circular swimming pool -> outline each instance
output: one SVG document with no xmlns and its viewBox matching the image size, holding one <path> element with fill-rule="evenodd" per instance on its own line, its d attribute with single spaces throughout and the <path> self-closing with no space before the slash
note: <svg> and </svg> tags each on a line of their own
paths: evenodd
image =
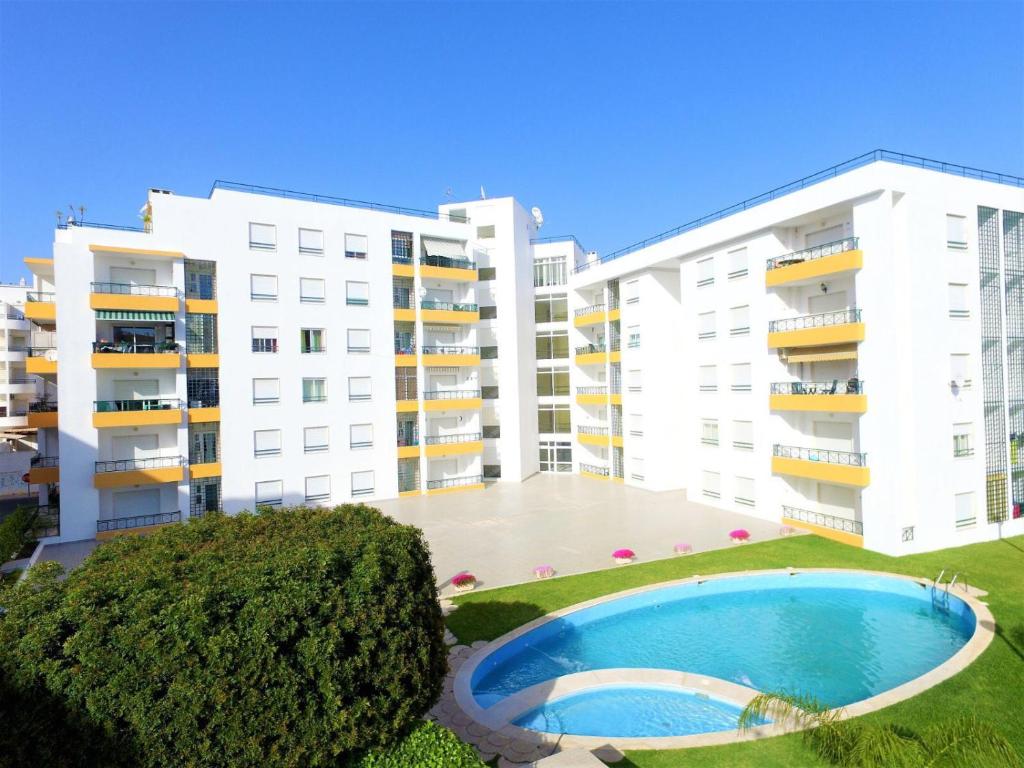
<svg viewBox="0 0 1024 768">
<path fill-rule="evenodd" d="M 829 707 L 846 706 L 881 695 L 931 672 L 957 654 L 974 636 L 978 619 L 966 600 L 909 578 L 856 571 L 808 571 L 728 575 L 650 588 L 564 611 L 490 644 L 461 669 L 455 693 L 463 709 L 495 724 L 509 723 L 526 730 L 594 736 L 655 737 L 734 730 L 741 707 L 759 691 L 787 691 L 812 696 Z"/>
</svg>

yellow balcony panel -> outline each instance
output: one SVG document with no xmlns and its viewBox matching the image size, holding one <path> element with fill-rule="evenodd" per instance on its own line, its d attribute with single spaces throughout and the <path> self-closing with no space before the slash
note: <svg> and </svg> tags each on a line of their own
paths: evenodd
<svg viewBox="0 0 1024 768">
<path fill-rule="evenodd" d="M 56 428 L 58 425 L 58 411 L 48 411 L 42 412 L 30 410 L 27 415 L 27 426 L 30 428 Z"/>
<path fill-rule="evenodd" d="M 861 249 L 853 249 L 820 258 L 802 261 L 768 270 L 766 274 L 766 287 L 770 288 L 786 285 L 794 285 L 806 282 L 813 282 L 823 277 L 840 274 L 861 269 L 863 265 L 863 255 Z"/>
<path fill-rule="evenodd" d="M 793 519 L 784 516 L 782 519 L 783 524 L 811 532 L 822 537 L 853 546 L 863 548 L 864 544 L 862 535 L 846 532 Z"/>
<path fill-rule="evenodd" d="M 424 366 L 429 367 L 433 366 L 438 367 L 479 366 L 481 359 L 480 354 L 428 354 L 423 356 L 423 362 Z"/>
<path fill-rule="evenodd" d="M 420 275 L 422 279 L 437 279 L 474 282 L 478 281 L 478 273 L 476 269 L 471 269 L 444 267 L 424 265 L 420 264 Z"/>
<path fill-rule="evenodd" d="M 598 446 L 607 447 L 609 443 L 609 435 L 578 433 L 577 437 L 579 442 L 583 444 Z"/>
<path fill-rule="evenodd" d="M 595 473 L 583 470 L 581 470 L 579 474 L 582 477 L 598 480 L 606 480 L 610 479 L 608 475 Z"/>
<path fill-rule="evenodd" d="M 603 310 L 576 316 L 574 318 L 574 327 L 581 327 L 598 324 L 602 324 L 606 321 L 607 313 Z"/>
<path fill-rule="evenodd" d="M 28 319 L 38 321 L 54 322 L 56 319 L 56 303 L 53 301 L 26 301 L 24 305 L 24 316 Z"/>
<path fill-rule="evenodd" d="M 160 250 L 106 245 L 98 244 L 89 244 L 89 250 L 94 253 L 100 252 L 105 253 L 146 256 L 160 258 L 168 258 L 177 259 L 186 257 L 183 252 L 166 250 Z"/>
<path fill-rule="evenodd" d="M 776 411 L 851 413 L 865 413 L 867 409 L 867 396 L 863 394 L 821 395 L 802 394 L 770 394 L 770 409 Z"/>
<path fill-rule="evenodd" d="M 825 326 L 799 329 L 795 330 L 770 332 L 768 336 L 768 345 L 770 349 L 801 347 L 837 345 L 863 341 L 865 337 L 865 325 L 861 321 Z"/>
<path fill-rule="evenodd" d="M 621 316 L 621 311 L 619 308 L 615 308 L 608 311 L 607 318 L 609 322 L 616 322 L 620 320 Z"/>
<path fill-rule="evenodd" d="M 219 368 L 219 354 L 213 353 L 190 353 L 186 355 L 186 363 L 188 368 Z"/>
<path fill-rule="evenodd" d="M 221 419 L 220 407 L 198 407 L 188 409 L 188 419 L 189 423 L 204 423 L 219 422 Z"/>
<path fill-rule="evenodd" d="M 606 394 L 576 394 L 576 402 L 580 405 L 607 405 L 609 396 Z"/>
<path fill-rule="evenodd" d="M 419 408 L 418 400 L 396 400 L 396 411 L 400 413 L 417 412 Z"/>
<path fill-rule="evenodd" d="M 417 490 L 412 490 L 408 491 L 403 491 L 399 492 L 399 498 L 406 498 L 421 495 L 421 491 Z"/>
<path fill-rule="evenodd" d="M 483 452 L 483 442 L 480 440 L 461 443 L 440 444 L 425 445 L 425 455 L 429 458 L 441 457 L 472 454 L 479 454 Z"/>
<path fill-rule="evenodd" d="M 59 467 L 54 466 L 52 467 L 32 467 L 29 471 L 29 482 L 32 484 L 53 484 L 59 482 Z"/>
<path fill-rule="evenodd" d="M 424 400 L 424 410 L 429 412 L 434 411 L 457 410 L 478 410 L 482 408 L 482 398 L 462 398 L 458 399 L 436 400 Z"/>
<path fill-rule="evenodd" d="M 610 403 L 613 405 L 622 405 L 622 393 L 614 393 L 610 395 Z"/>
<path fill-rule="evenodd" d="M 479 311 L 460 311 L 437 309 L 421 309 L 420 314 L 421 320 L 425 323 L 452 324 L 472 324 L 480 322 Z"/>
<path fill-rule="evenodd" d="M 611 443 L 613 447 L 617 447 L 621 448 L 624 447 L 624 440 L 622 435 L 613 435 L 611 439 Z"/>
<path fill-rule="evenodd" d="M 866 467 L 832 464 L 823 462 L 789 458 L 778 456 L 772 456 L 772 473 L 777 474 L 803 478 L 852 487 L 867 487 L 870 482 L 870 470 Z"/>
<path fill-rule="evenodd" d="M 420 448 L 418 445 L 410 445 L 408 446 L 397 446 L 397 455 L 399 459 L 408 458 L 416 458 L 419 456 Z"/>
<path fill-rule="evenodd" d="M 180 367 L 182 357 L 177 353 L 92 353 L 92 368 L 97 369 L 176 369 Z"/>
<path fill-rule="evenodd" d="M 40 275 L 52 275 L 54 270 L 54 258 L 29 257 L 25 257 L 23 261 L 29 270 L 35 274 Z"/>
<path fill-rule="evenodd" d="M 414 266 L 411 264 L 402 264 L 392 263 L 392 272 L 393 276 L 413 278 L 414 276 Z"/>
<path fill-rule="evenodd" d="M 25 369 L 27 373 L 36 374 L 57 374 L 57 360 L 49 360 L 43 357 L 27 357 L 25 363 Z"/>
<path fill-rule="evenodd" d="M 591 352 L 581 354 L 577 353 L 575 357 L 575 363 L 578 365 L 605 365 L 608 361 L 608 352 Z"/>
<path fill-rule="evenodd" d="M 192 314 L 218 314 L 219 309 L 217 300 L 209 300 L 190 298 L 185 298 L 185 304 L 186 312 Z"/>
<path fill-rule="evenodd" d="M 415 309 L 409 308 L 393 308 L 393 319 L 397 322 L 415 322 L 416 318 Z"/>
<path fill-rule="evenodd" d="M 480 483 L 453 487 L 428 489 L 425 494 L 431 496 L 436 495 L 441 495 L 465 491 L 482 490 L 485 488 L 485 483 Z"/>
<path fill-rule="evenodd" d="M 417 363 L 417 354 L 395 354 L 395 367 L 416 367 Z"/>
<path fill-rule="evenodd" d="M 140 485 L 146 485 L 166 483 L 180 483 L 184 478 L 184 468 L 179 466 L 160 468 L 132 470 L 117 472 L 98 472 L 94 474 L 93 484 L 95 488 L 113 488 Z"/>
<path fill-rule="evenodd" d="M 221 462 L 209 462 L 205 463 L 191 464 L 189 468 L 189 474 L 191 479 L 199 479 L 222 476 Z"/>
<path fill-rule="evenodd" d="M 177 312 L 179 307 L 179 301 L 177 297 L 169 296 L 150 296 L 123 294 L 101 293 L 91 293 L 90 298 L 90 307 L 95 310 L 103 309 L 107 310 L 138 311 Z"/>
<path fill-rule="evenodd" d="M 178 408 L 167 408 L 165 409 L 113 411 L 93 413 L 92 421 L 95 428 L 108 428 L 165 425 L 180 425 L 182 420 L 182 410 Z"/>
</svg>

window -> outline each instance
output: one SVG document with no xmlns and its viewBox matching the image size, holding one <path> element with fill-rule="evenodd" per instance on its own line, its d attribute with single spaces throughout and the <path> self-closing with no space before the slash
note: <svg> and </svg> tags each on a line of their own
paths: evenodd
<svg viewBox="0 0 1024 768">
<path fill-rule="evenodd" d="M 965 457 L 973 455 L 972 434 L 972 425 L 968 423 L 953 424 L 953 453 L 954 457 Z"/>
<path fill-rule="evenodd" d="M 320 304 L 325 302 L 325 280 L 317 278 L 303 278 L 300 278 L 300 301 L 303 303 L 315 303 Z"/>
<path fill-rule="evenodd" d="M 955 494 L 954 499 L 956 527 L 958 530 L 974 526 L 976 522 L 976 515 L 974 509 L 974 496 L 973 492 Z"/>
<path fill-rule="evenodd" d="M 536 354 L 538 360 L 553 359 L 568 359 L 569 355 L 568 335 L 568 331 L 545 331 L 536 333 Z"/>
<path fill-rule="evenodd" d="M 960 388 L 971 388 L 971 378 L 969 354 L 963 353 L 955 353 L 950 355 L 951 383 L 954 386 Z"/>
<path fill-rule="evenodd" d="M 354 497 L 372 495 L 374 492 L 374 472 L 372 471 L 360 471 L 351 473 L 351 495 Z"/>
<path fill-rule="evenodd" d="M 482 428 L 482 438 L 495 439 L 500 438 L 500 425 L 484 425 Z"/>
<path fill-rule="evenodd" d="M 629 392 L 637 393 L 642 391 L 642 369 L 631 369 L 627 371 L 627 387 Z"/>
<path fill-rule="evenodd" d="M 326 426 L 304 427 L 304 453 L 314 453 L 325 452 L 329 450 L 329 428 Z"/>
<path fill-rule="evenodd" d="M 326 402 L 327 398 L 325 378 L 303 378 L 302 384 L 303 403 Z"/>
<path fill-rule="evenodd" d="M 186 390 L 189 407 L 219 407 L 219 370 L 215 368 L 187 368 L 186 373 Z"/>
<path fill-rule="evenodd" d="M 355 449 L 371 448 L 373 445 L 373 424 L 355 424 L 350 426 L 350 448 Z"/>
<path fill-rule="evenodd" d="M 626 304 L 635 304 L 640 302 L 640 283 L 639 279 L 634 279 L 626 282 L 623 292 L 623 299 Z"/>
<path fill-rule="evenodd" d="M 707 258 L 697 262 L 697 287 L 711 286 L 714 282 L 714 263 L 713 258 Z"/>
<path fill-rule="evenodd" d="M 957 249 L 967 249 L 967 230 L 966 217 L 953 214 L 947 214 L 946 218 L 947 234 L 947 247 Z"/>
<path fill-rule="evenodd" d="M 716 334 L 716 320 L 714 311 L 711 311 L 698 314 L 698 339 L 705 340 L 715 339 Z"/>
<path fill-rule="evenodd" d="M 482 360 L 498 359 L 498 348 L 496 344 L 492 346 L 480 346 L 481 358 Z"/>
<path fill-rule="evenodd" d="M 278 281 L 276 275 L 254 274 L 250 274 L 251 290 L 251 299 L 254 301 L 276 301 L 278 297 Z"/>
<path fill-rule="evenodd" d="M 566 321 L 568 316 L 567 303 L 567 297 L 564 295 L 554 295 L 550 296 L 542 296 L 535 299 L 535 323 L 561 322 Z"/>
<path fill-rule="evenodd" d="M 569 404 L 541 404 L 538 408 L 538 427 L 540 433 L 571 433 L 571 422 Z"/>
<path fill-rule="evenodd" d="M 572 456 L 571 443 L 558 441 L 540 441 L 539 448 L 540 472 L 572 472 Z"/>
<path fill-rule="evenodd" d="M 279 480 L 257 482 L 255 485 L 255 504 L 257 507 L 264 506 L 280 506 L 283 501 L 283 481 Z"/>
<path fill-rule="evenodd" d="M 539 369 L 536 374 L 537 380 L 537 392 L 538 396 L 568 396 L 570 393 L 569 372 L 567 368 L 554 368 L 550 369 Z"/>
<path fill-rule="evenodd" d="M 748 477 L 736 476 L 735 478 L 734 501 L 738 504 L 752 507 L 755 506 L 755 483 L 753 478 Z"/>
<path fill-rule="evenodd" d="M 754 449 L 753 421 L 747 421 L 733 420 L 733 444 L 734 449 L 750 451 Z"/>
<path fill-rule="evenodd" d="M 391 235 L 392 247 L 392 259 L 393 263 L 411 263 L 413 250 L 413 237 L 412 233 L 406 232 L 392 231 Z"/>
<path fill-rule="evenodd" d="M 252 381 L 253 404 L 267 404 L 278 403 L 280 398 L 280 383 L 278 378 L 254 378 Z"/>
<path fill-rule="evenodd" d="M 366 259 L 368 251 L 367 238 L 365 235 L 351 234 L 345 234 L 345 258 Z"/>
<path fill-rule="evenodd" d="M 644 433 L 643 414 L 635 413 L 629 415 L 630 431 L 630 435 L 634 437 L 643 437 Z"/>
<path fill-rule="evenodd" d="M 499 395 L 499 386 L 481 386 L 481 398 L 485 400 L 491 400 L 498 399 Z"/>
<path fill-rule="evenodd" d="M 306 328 L 300 330 L 300 352 L 304 354 L 317 353 L 323 353 L 325 350 L 323 329 Z"/>
<path fill-rule="evenodd" d="M 640 326 L 638 325 L 627 326 L 627 346 L 630 348 L 640 348 Z"/>
<path fill-rule="evenodd" d="M 534 287 L 556 286 L 565 285 L 567 281 L 566 255 L 549 257 L 534 258 Z"/>
<path fill-rule="evenodd" d="M 369 304 L 369 283 L 357 281 L 346 281 L 346 302 L 348 305 L 365 306 Z"/>
<path fill-rule="evenodd" d="M 350 353 L 370 353 L 370 330 L 366 329 L 347 329 L 347 351 Z"/>
<path fill-rule="evenodd" d="M 732 384 L 731 389 L 735 392 L 751 392 L 751 363 L 737 363 L 732 365 Z"/>
<path fill-rule="evenodd" d="M 729 267 L 728 278 L 730 281 L 744 278 L 748 275 L 748 265 L 747 250 L 745 247 L 730 251 L 727 253 Z"/>
<path fill-rule="evenodd" d="M 220 458 L 218 448 L 219 424 L 194 424 L 189 427 L 189 461 L 192 465 L 218 462 Z"/>
<path fill-rule="evenodd" d="M 699 367 L 699 391 L 704 392 L 713 392 L 717 391 L 717 367 L 714 365 L 703 365 Z"/>
<path fill-rule="evenodd" d="M 254 456 L 259 457 L 275 456 L 281 454 L 281 430 L 260 430 L 254 431 Z"/>
<path fill-rule="evenodd" d="M 479 306 L 479 316 L 481 320 L 496 319 L 497 315 L 497 310 L 496 306 Z"/>
<path fill-rule="evenodd" d="M 274 225 L 255 223 L 249 223 L 249 248 L 259 250 L 267 250 L 271 251 L 276 249 L 276 226 Z"/>
<path fill-rule="evenodd" d="M 324 251 L 324 243 L 323 232 L 319 230 L 299 228 L 298 232 L 299 252 L 305 254 L 322 255 Z"/>
<path fill-rule="evenodd" d="M 702 471 L 702 494 L 711 498 L 720 498 L 720 473 L 707 470 Z"/>
<path fill-rule="evenodd" d="M 278 353 L 278 329 L 275 327 L 252 326 L 252 351 L 256 353 Z"/>
<path fill-rule="evenodd" d="M 201 353 L 212 354 L 217 352 L 217 315 L 190 313 L 186 315 L 186 350 L 190 353 Z"/>
<path fill-rule="evenodd" d="M 476 229 L 476 235 L 477 239 L 491 239 L 495 238 L 495 225 L 487 225 L 485 226 L 478 226 Z"/>
<path fill-rule="evenodd" d="M 349 401 L 369 401 L 371 398 L 371 377 L 349 377 L 348 381 L 349 393 Z"/>
<path fill-rule="evenodd" d="M 948 287 L 949 291 L 949 317 L 957 319 L 964 319 L 969 317 L 968 290 L 967 284 L 950 283 Z"/>
<path fill-rule="evenodd" d="M 331 497 L 330 482 L 330 475 L 320 475 L 320 476 L 305 477 L 305 502 L 308 504 L 319 504 L 329 502 Z"/>
<path fill-rule="evenodd" d="M 750 316 L 749 305 L 744 305 L 731 308 L 729 312 L 730 328 L 729 332 L 731 337 L 746 336 L 750 334 Z"/>
<path fill-rule="evenodd" d="M 717 419 L 702 419 L 701 424 L 701 443 L 706 445 L 719 446 L 719 425 Z"/>
<path fill-rule="evenodd" d="M 488 281 L 492 281 L 496 279 L 496 267 L 480 267 L 478 270 L 478 281 L 483 282 Z"/>
</svg>

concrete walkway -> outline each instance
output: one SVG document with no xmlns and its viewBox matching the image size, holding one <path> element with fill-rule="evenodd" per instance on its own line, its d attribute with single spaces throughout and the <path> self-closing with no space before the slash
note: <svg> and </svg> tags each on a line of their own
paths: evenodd
<svg viewBox="0 0 1024 768">
<path fill-rule="evenodd" d="M 402 522 L 423 528 L 431 549 L 435 572 L 445 595 L 454 592 L 448 581 L 458 571 L 467 570 L 477 576 L 479 588 L 508 585 L 532 580 L 535 566 L 551 565 L 559 576 L 613 567 L 611 552 L 622 547 L 633 549 L 639 562 L 672 557 L 675 543 L 689 543 L 696 552 L 732 546 L 727 534 L 736 527 L 749 529 L 753 542 L 779 537 L 780 524 L 687 501 L 685 491 L 656 493 L 623 485 L 570 475 L 538 474 L 523 483 L 495 483 L 483 491 L 406 498 L 373 503 L 384 512 Z"/>
</svg>

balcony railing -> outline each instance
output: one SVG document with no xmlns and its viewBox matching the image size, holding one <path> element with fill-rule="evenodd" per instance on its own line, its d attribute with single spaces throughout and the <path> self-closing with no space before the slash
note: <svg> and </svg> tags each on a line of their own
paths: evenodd
<svg viewBox="0 0 1024 768">
<path fill-rule="evenodd" d="M 95 461 L 95 473 L 120 472 L 154 469 L 170 468 L 183 466 L 184 460 L 182 456 L 169 456 L 165 457 L 158 457 L 104 461 Z"/>
<path fill-rule="evenodd" d="M 56 295 L 54 292 L 43 292 L 35 291 L 26 293 L 26 300 L 30 302 L 54 302 Z"/>
<path fill-rule="evenodd" d="M 584 346 L 576 347 L 575 352 L 576 355 L 581 355 L 607 352 L 605 344 L 589 344 Z"/>
<path fill-rule="evenodd" d="M 475 262 L 467 259 L 461 259 L 443 256 L 434 255 L 420 256 L 420 262 L 421 266 L 429 266 L 460 269 L 473 270 L 477 268 Z"/>
<path fill-rule="evenodd" d="M 169 512 L 110 519 L 97 521 L 97 532 L 100 533 L 154 526 L 180 522 L 181 518 L 180 512 Z"/>
<path fill-rule="evenodd" d="M 30 463 L 31 467 L 46 468 L 54 468 L 59 466 L 59 456 L 35 456 L 31 458 Z"/>
<path fill-rule="evenodd" d="M 597 313 L 603 312 L 607 309 L 604 304 L 598 304 L 575 309 L 575 316 L 579 317 Z"/>
<path fill-rule="evenodd" d="M 426 445 L 445 445 L 475 442 L 482 440 L 482 434 L 478 432 L 474 433 L 467 433 L 444 435 L 425 436 L 424 441 Z"/>
<path fill-rule="evenodd" d="M 861 322 L 861 310 L 854 308 L 792 318 L 770 321 L 769 326 L 769 332 L 780 332 L 825 327 Z"/>
<path fill-rule="evenodd" d="M 576 390 L 578 395 L 604 395 L 608 394 L 608 386 L 577 386 Z"/>
<path fill-rule="evenodd" d="M 92 293 L 143 296 L 168 297 L 179 297 L 179 290 L 173 286 L 145 285 L 118 283 L 112 282 L 91 282 Z"/>
<path fill-rule="evenodd" d="M 813 448 L 787 446 L 776 444 L 773 447 L 773 455 L 781 458 L 785 458 L 839 465 L 859 467 L 866 467 L 866 453 L 852 452 Z"/>
<path fill-rule="evenodd" d="M 427 490 L 443 488 L 459 487 L 479 484 L 483 482 L 483 477 L 480 475 L 469 476 L 456 478 L 452 478 L 440 480 L 427 480 Z"/>
<path fill-rule="evenodd" d="M 146 411 L 167 410 L 179 409 L 183 407 L 182 400 L 175 398 L 136 398 L 134 399 L 108 400 L 94 401 L 94 411 L 100 413 Z"/>
<path fill-rule="evenodd" d="M 478 389 L 466 389 L 462 390 L 439 390 L 422 392 L 425 400 L 453 400 L 481 398 L 481 391 Z"/>
<path fill-rule="evenodd" d="M 398 436 L 397 441 L 397 447 L 416 447 L 421 445 L 417 436 L 409 437 Z"/>
<path fill-rule="evenodd" d="M 609 476 L 609 468 L 585 463 L 580 463 L 580 471 L 605 477 Z"/>
<path fill-rule="evenodd" d="M 30 403 L 28 407 L 28 412 L 37 413 L 49 413 L 58 411 L 58 403 L 55 401 L 39 401 Z"/>
<path fill-rule="evenodd" d="M 860 521 L 794 507 L 782 505 L 782 515 L 787 518 L 835 530 L 863 536 L 863 525 Z"/>
<path fill-rule="evenodd" d="M 799 263 L 818 259 L 858 248 L 859 238 L 855 237 L 848 237 L 817 246 L 768 259 L 766 268 L 770 270 Z"/>
<path fill-rule="evenodd" d="M 413 259 L 411 255 L 403 255 L 392 253 L 392 264 L 399 264 L 410 265 L 413 263 Z"/>
<path fill-rule="evenodd" d="M 602 426 L 584 426 L 582 425 L 577 427 L 578 434 L 585 435 L 607 436 L 609 433 L 609 428 Z"/>
<path fill-rule="evenodd" d="M 835 379 L 830 382 L 777 382 L 771 383 L 771 394 L 786 395 L 848 395 L 864 393 L 864 382 L 856 378 L 852 378 L 846 381 Z"/>
<path fill-rule="evenodd" d="M 51 352 L 55 355 L 57 350 L 56 346 L 30 346 L 25 348 L 26 356 L 33 357 L 47 357 Z"/>
<path fill-rule="evenodd" d="M 420 302 L 420 308 L 424 310 L 440 310 L 462 312 L 478 312 L 479 308 L 477 304 L 473 303 L 458 303 L 430 300 L 424 300 Z"/>
<path fill-rule="evenodd" d="M 173 341 L 167 341 L 152 343 L 134 343 L 126 341 L 114 342 L 100 340 L 92 343 L 93 352 L 103 354 L 178 354 L 180 350 L 180 343 Z"/>
<path fill-rule="evenodd" d="M 424 355 L 478 355 L 480 352 L 479 347 L 467 346 L 436 346 L 425 346 L 420 349 Z"/>
</svg>

